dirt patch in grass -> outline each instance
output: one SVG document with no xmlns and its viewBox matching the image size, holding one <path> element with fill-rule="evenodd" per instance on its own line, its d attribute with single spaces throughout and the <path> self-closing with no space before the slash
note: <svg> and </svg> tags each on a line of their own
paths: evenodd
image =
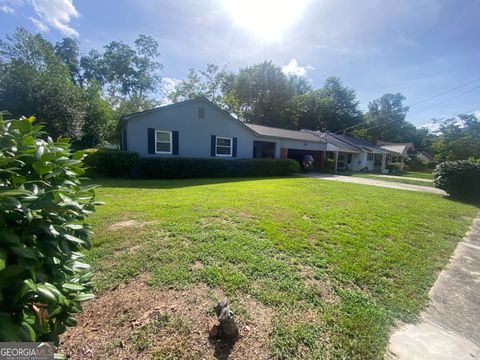
<svg viewBox="0 0 480 360">
<path fill-rule="evenodd" d="M 231 349 L 216 347 L 208 342 L 208 333 L 217 322 L 212 310 L 213 305 L 225 295 L 219 290 L 210 288 L 203 284 L 194 284 L 181 291 L 153 289 L 147 286 L 147 275 L 141 275 L 132 281 L 106 293 L 85 305 L 83 314 L 78 317 L 78 325 L 68 330 L 61 338 L 59 351 L 71 359 L 100 358 L 130 359 L 137 358 L 226 359 L 266 359 L 270 357 L 268 342 L 273 311 L 248 296 L 237 296 L 232 302 L 232 309 L 239 308 L 237 315 L 240 337 Z"/>
<path fill-rule="evenodd" d="M 305 265 L 297 265 L 297 268 L 304 282 L 305 286 L 313 288 L 320 296 L 325 303 L 330 304 L 337 304 L 340 300 L 334 289 L 332 285 L 328 279 L 321 279 L 316 276 L 313 268 Z"/>
<path fill-rule="evenodd" d="M 127 220 L 123 221 L 115 222 L 107 227 L 107 230 L 116 230 L 125 228 L 130 227 L 142 227 L 151 224 L 155 223 L 155 221 L 148 221 L 130 220 Z"/>
</svg>

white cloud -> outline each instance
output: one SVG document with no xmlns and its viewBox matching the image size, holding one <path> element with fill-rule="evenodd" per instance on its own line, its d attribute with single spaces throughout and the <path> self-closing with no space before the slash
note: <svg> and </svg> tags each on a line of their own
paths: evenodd
<svg viewBox="0 0 480 360">
<path fill-rule="evenodd" d="M 45 25 L 42 21 L 32 17 L 29 17 L 29 19 L 34 25 L 39 32 L 48 32 L 49 30 L 48 26 Z"/>
<path fill-rule="evenodd" d="M 7 14 L 13 14 L 15 11 L 15 9 L 7 5 L 1 5 L 0 8 L 0 12 L 3 12 Z"/>
<path fill-rule="evenodd" d="M 170 104 L 171 102 L 167 97 L 170 93 L 174 91 L 177 84 L 178 84 L 182 81 L 181 80 L 173 78 L 167 77 L 163 77 L 161 81 L 161 88 L 163 96 L 163 97 L 161 101 L 162 105 Z"/>
<path fill-rule="evenodd" d="M 31 3 L 37 15 L 40 19 L 35 20 L 42 22 L 41 28 L 43 29 L 48 28 L 48 26 L 52 27 L 60 31 L 63 35 L 68 36 L 78 37 L 79 33 L 69 25 L 72 18 L 78 18 L 79 14 L 72 2 L 72 0 L 30 0 Z M 37 23 L 32 18 L 30 19 L 41 32 L 46 30 L 40 30 Z"/>
<path fill-rule="evenodd" d="M 286 75 L 292 75 L 303 76 L 306 74 L 307 70 L 311 70 L 315 69 L 313 67 L 309 65 L 305 67 L 298 66 L 298 63 L 296 59 L 293 59 L 289 62 L 290 63 L 282 68 L 282 72 Z"/>
</svg>

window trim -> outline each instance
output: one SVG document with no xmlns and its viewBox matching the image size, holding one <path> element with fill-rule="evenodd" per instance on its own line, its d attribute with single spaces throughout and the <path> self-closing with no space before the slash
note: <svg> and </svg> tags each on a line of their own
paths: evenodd
<svg viewBox="0 0 480 360">
<path fill-rule="evenodd" d="M 228 137 L 216 136 L 215 141 L 215 156 L 222 157 L 232 157 L 233 155 L 233 139 L 232 137 Z M 219 147 L 218 143 L 218 139 L 225 139 L 230 140 L 230 144 L 229 149 L 230 147 L 230 153 L 228 154 L 218 154 L 217 152 L 217 148 Z M 222 147 L 226 148 L 228 146 L 220 145 L 220 147 Z"/>
<path fill-rule="evenodd" d="M 173 146 L 173 140 L 172 131 L 162 130 L 155 130 L 155 143 L 154 141 L 155 147 L 155 154 L 172 154 Z M 168 152 L 164 151 L 157 151 L 157 143 L 168 143 L 165 141 L 158 141 L 157 138 L 157 134 L 160 133 L 169 134 L 169 150 Z"/>
</svg>

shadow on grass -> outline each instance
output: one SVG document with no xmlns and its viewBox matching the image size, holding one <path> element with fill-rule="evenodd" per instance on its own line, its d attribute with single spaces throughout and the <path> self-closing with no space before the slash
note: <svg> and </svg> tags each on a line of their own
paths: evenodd
<svg viewBox="0 0 480 360">
<path fill-rule="evenodd" d="M 217 178 L 183 179 L 146 179 L 124 178 L 118 178 L 94 176 L 89 178 L 85 183 L 90 183 L 100 185 L 104 187 L 121 188 L 153 189 L 170 189 L 188 187 L 240 182 L 251 181 L 290 179 L 296 178 L 295 176 L 275 177 L 266 177 L 230 178 Z"/>
</svg>

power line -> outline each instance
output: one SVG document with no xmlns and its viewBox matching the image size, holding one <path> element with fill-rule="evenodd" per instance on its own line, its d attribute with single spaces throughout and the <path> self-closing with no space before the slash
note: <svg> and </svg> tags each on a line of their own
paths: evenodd
<svg viewBox="0 0 480 360">
<path fill-rule="evenodd" d="M 476 79 L 458 86 L 440 93 L 419 101 L 413 104 L 409 105 L 410 108 L 417 105 L 425 102 L 430 100 L 441 96 L 459 89 L 469 85 L 478 81 L 480 81 L 480 78 L 479 78 L 477 79 Z"/>
<path fill-rule="evenodd" d="M 410 108 L 430 100 L 441 96 L 459 89 L 469 85 L 478 81 L 480 81 L 480 78 L 478 78 L 473 80 L 455 87 L 440 93 L 419 101 L 415 103 L 407 106 Z M 451 98 L 446 99 L 430 107 L 409 115 L 410 116 L 414 115 L 444 103 L 445 102 L 449 101 L 469 93 L 476 90 L 480 88 L 480 86 L 474 88 L 455 96 Z M 361 126 L 365 124 L 364 120 L 363 122 L 354 125 L 335 132 L 333 133 L 339 133 Z"/>
<path fill-rule="evenodd" d="M 446 99 L 431 106 L 416 112 L 409 115 L 410 116 L 412 116 L 424 111 L 425 111 L 437 106 L 449 101 L 457 98 L 472 92 L 476 90 L 480 89 L 480 85 L 476 87 L 469 90 L 459 94 L 453 97 Z"/>
</svg>

